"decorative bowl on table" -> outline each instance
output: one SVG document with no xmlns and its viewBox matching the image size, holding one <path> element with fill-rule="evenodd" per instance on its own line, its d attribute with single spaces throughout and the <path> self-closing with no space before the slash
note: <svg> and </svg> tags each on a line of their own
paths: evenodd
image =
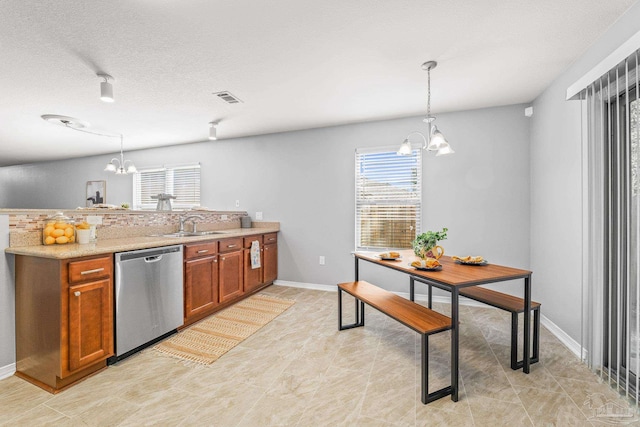
<svg viewBox="0 0 640 427">
<path fill-rule="evenodd" d="M 394 261 L 398 260 L 402 258 L 400 252 L 390 251 L 388 252 L 382 253 L 377 255 L 381 260 Z"/>
<path fill-rule="evenodd" d="M 427 259 L 416 260 L 410 263 L 409 265 L 414 268 L 418 270 L 425 271 L 434 271 L 441 270 L 442 266 L 437 259 L 433 258 L 425 258 Z"/>
<path fill-rule="evenodd" d="M 464 257 L 452 256 L 453 261 L 458 264 L 469 265 L 481 266 L 488 265 L 488 261 L 481 256 L 466 256 Z"/>
</svg>

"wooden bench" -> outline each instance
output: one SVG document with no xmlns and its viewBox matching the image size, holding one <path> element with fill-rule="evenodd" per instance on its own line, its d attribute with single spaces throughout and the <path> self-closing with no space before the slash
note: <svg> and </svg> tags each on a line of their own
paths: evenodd
<svg viewBox="0 0 640 427">
<path fill-rule="evenodd" d="M 524 365 L 522 360 L 518 361 L 517 353 L 518 327 L 518 314 L 524 312 L 524 299 L 493 290 L 477 286 L 459 289 L 459 294 L 466 297 L 512 313 L 511 339 L 511 369 L 515 370 L 520 368 Z M 539 342 L 540 320 L 540 303 L 531 301 L 531 310 L 534 314 L 533 331 L 533 355 L 530 359 L 530 363 L 536 363 L 539 359 Z"/>
<path fill-rule="evenodd" d="M 364 326 L 364 307 L 365 303 L 419 333 L 422 337 L 421 380 L 421 401 L 425 404 L 452 394 L 452 387 L 448 386 L 431 393 L 428 392 L 428 336 L 434 334 L 451 329 L 452 325 L 451 318 L 380 288 L 365 281 L 357 281 L 338 284 L 339 330 L 349 329 Z M 355 297 L 355 323 L 347 325 L 342 324 L 342 295 L 343 291 Z"/>
</svg>

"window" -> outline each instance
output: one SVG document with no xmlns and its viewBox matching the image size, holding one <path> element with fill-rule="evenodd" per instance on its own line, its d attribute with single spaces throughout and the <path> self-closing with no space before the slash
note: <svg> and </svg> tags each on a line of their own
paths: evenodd
<svg viewBox="0 0 640 427">
<path fill-rule="evenodd" d="M 165 166 L 140 170 L 134 175 L 133 184 L 134 204 L 133 208 L 139 210 L 156 210 L 157 200 L 150 197 L 162 193 L 170 194 L 176 197 L 172 202 L 172 207 L 180 209 L 185 209 L 200 206 L 200 164 L 185 164 L 187 165 Z"/>
<path fill-rule="evenodd" d="M 421 209 L 421 179 L 422 163 L 421 150 L 414 149 L 411 156 L 398 156 L 395 149 L 386 148 L 376 149 L 357 149 L 355 157 L 356 215 L 356 249 L 403 248 L 411 248 L 411 243 L 420 227 Z"/>
</svg>

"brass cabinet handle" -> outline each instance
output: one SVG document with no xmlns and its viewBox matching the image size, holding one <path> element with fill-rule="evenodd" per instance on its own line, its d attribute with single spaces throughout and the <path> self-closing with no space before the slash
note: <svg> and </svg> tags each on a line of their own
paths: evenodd
<svg viewBox="0 0 640 427">
<path fill-rule="evenodd" d="M 75 291 L 74 294 L 77 298 L 78 297 L 81 295 L 81 292 L 79 291 Z"/>
<path fill-rule="evenodd" d="M 267 240 L 272 241 L 276 240 L 276 238 L 270 238 Z"/>
<path fill-rule="evenodd" d="M 232 245 L 227 245 L 227 248 L 234 248 L 238 245 L 234 244 Z"/>
<path fill-rule="evenodd" d="M 197 253 L 205 253 L 209 252 L 209 250 L 198 250 Z"/>
<path fill-rule="evenodd" d="M 99 268 L 91 270 L 83 271 L 79 274 L 84 275 L 90 274 L 97 273 L 104 271 L 104 268 Z"/>
</svg>

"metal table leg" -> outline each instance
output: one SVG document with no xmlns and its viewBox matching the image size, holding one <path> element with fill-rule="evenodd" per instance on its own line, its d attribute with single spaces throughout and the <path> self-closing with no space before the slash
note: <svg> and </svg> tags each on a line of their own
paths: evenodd
<svg viewBox="0 0 640 427">
<path fill-rule="evenodd" d="M 454 402 L 458 402 L 459 366 L 459 295 L 457 287 L 453 286 L 451 290 L 451 319 L 452 323 L 451 336 L 451 387 L 452 389 L 451 398 Z"/>
<path fill-rule="evenodd" d="M 523 372 L 527 374 L 530 372 L 530 326 L 531 304 L 531 276 L 529 276 L 524 278 L 524 298 L 525 302 L 524 313 L 524 337 L 523 360 Z"/>
<path fill-rule="evenodd" d="M 409 292 L 410 299 L 411 301 L 415 301 L 415 281 L 413 276 L 410 276 L 410 294 Z"/>
</svg>

